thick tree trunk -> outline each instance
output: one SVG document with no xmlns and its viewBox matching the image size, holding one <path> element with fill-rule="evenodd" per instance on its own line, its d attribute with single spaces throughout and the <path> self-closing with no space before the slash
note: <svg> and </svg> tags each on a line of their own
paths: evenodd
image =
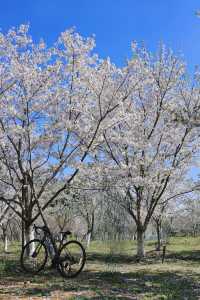
<svg viewBox="0 0 200 300">
<path fill-rule="evenodd" d="M 144 231 L 140 229 L 137 229 L 137 255 L 140 259 L 141 258 L 145 256 L 144 245 Z"/>
<path fill-rule="evenodd" d="M 31 225 L 32 215 L 32 208 L 30 205 L 30 195 L 28 183 L 28 174 L 26 173 L 25 172 L 23 180 L 22 193 L 22 202 L 23 206 L 22 215 L 22 245 L 25 246 L 30 240 L 34 239 L 34 233 Z M 32 249 L 29 249 L 27 246 L 27 249 L 28 255 L 32 253 Z M 33 248 L 34 244 L 31 244 L 31 248 Z"/>
<path fill-rule="evenodd" d="M 24 231 L 25 235 L 24 233 L 25 241 L 23 241 L 27 244 L 30 241 L 34 239 L 34 231 L 32 227 L 33 226 L 27 226 L 29 225 L 25 224 L 25 233 Z M 27 247 L 27 255 L 31 255 L 34 251 L 35 250 L 34 245 L 34 243 L 31 243 L 30 247 Z"/>
</svg>

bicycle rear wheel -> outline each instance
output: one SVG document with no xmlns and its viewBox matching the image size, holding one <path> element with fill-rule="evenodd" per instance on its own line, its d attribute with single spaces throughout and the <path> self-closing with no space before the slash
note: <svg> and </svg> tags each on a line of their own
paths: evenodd
<svg viewBox="0 0 200 300">
<path fill-rule="evenodd" d="M 63 245 L 59 252 L 59 254 L 58 269 L 62 276 L 66 278 L 72 278 L 77 276 L 82 270 L 85 264 L 86 259 L 86 255 L 85 250 L 82 245 L 82 244 L 77 241 L 69 241 Z"/>
<path fill-rule="evenodd" d="M 32 274 L 36 274 L 42 270 L 45 266 L 48 257 L 48 253 L 47 249 L 45 245 L 42 241 L 38 239 L 35 239 L 30 241 L 23 247 L 20 259 L 20 262 L 23 269 L 25 271 Z"/>
</svg>

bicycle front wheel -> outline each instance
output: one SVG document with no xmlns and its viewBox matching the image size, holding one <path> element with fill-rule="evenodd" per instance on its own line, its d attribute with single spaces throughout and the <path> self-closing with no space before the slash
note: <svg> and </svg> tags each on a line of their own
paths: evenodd
<svg viewBox="0 0 200 300">
<path fill-rule="evenodd" d="M 85 264 L 86 259 L 86 255 L 85 250 L 82 245 L 82 244 L 77 241 L 69 241 L 63 245 L 59 252 L 59 258 L 58 269 L 63 277 L 68 278 L 72 278 L 77 276 L 82 270 Z"/>
<path fill-rule="evenodd" d="M 29 273 L 36 274 L 42 270 L 45 266 L 48 257 L 48 253 L 47 249 L 45 245 L 42 241 L 38 239 L 35 239 L 30 241 L 23 247 L 20 260 L 23 270 Z"/>
</svg>

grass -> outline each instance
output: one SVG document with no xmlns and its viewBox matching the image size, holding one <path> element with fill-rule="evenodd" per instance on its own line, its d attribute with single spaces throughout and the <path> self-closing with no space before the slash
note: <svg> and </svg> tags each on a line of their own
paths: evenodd
<svg viewBox="0 0 200 300">
<path fill-rule="evenodd" d="M 11 254 L 3 254 L 3 249 L 0 253 L 0 299 L 50 299 L 54 300 L 67 299 L 75 300 L 94 299 L 113 299 L 164 300 L 169 299 L 173 300 L 177 299 L 184 300 L 200 299 L 200 237 L 195 238 L 171 238 L 167 246 L 166 261 L 161 265 L 161 257 L 153 251 L 154 246 L 154 242 L 147 242 L 145 248 L 147 252 L 147 257 L 140 262 L 135 261 L 136 246 L 135 242 L 131 241 L 115 242 L 92 242 L 90 248 L 87 252 L 87 263 L 82 273 L 76 279 L 65 280 L 54 270 L 47 269 L 36 276 L 31 276 L 22 272 L 19 263 L 19 258 L 20 248 L 15 244 L 10 247 Z"/>
</svg>

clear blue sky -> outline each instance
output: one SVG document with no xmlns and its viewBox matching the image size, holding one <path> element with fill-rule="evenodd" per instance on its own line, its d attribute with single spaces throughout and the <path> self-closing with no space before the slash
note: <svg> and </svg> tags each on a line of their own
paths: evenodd
<svg viewBox="0 0 200 300">
<path fill-rule="evenodd" d="M 123 65 L 130 54 L 130 44 L 133 39 L 139 42 L 144 42 L 151 51 L 155 51 L 160 41 L 164 42 L 168 46 L 172 48 L 176 53 L 181 52 L 187 62 L 189 71 L 193 72 L 195 65 L 200 65 L 200 18 L 195 16 L 195 11 L 200 9 L 200 0 L 70 0 L 2 0 L 0 4 L 0 27 L 2 31 L 6 31 L 12 26 L 17 26 L 23 23 L 30 23 L 33 39 L 37 41 L 42 37 L 50 46 L 56 40 L 60 32 L 75 25 L 78 32 L 85 36 L 96 35 L 96 52 L 102 57 L 110 56 L 113 62 L 119 65 Z M 200 171 L 194 168 L 190 174 L 194 176 Z"/>
<path fill-rule="evenodd" d="M 182 52 L 191 72 L 195 65 L 200 63 L 200 18 L 195 17 L 195 11 L 200 8 L 200 1 L 194 0 L 70 0 L 2 0 L 0 7 L 0 27 L 3 32 L 12 26 L 18 26 L 19 24 L 29 22 L 31 26 L 31 33 L 36 42 L 42 36 L 50 46 L 56 39 L 59 33 L 70 27 L 75 26 L 80 33 L 85 36 L 96 35 L 97 51 L 102 57 L 110 56 L 113 62 L 121 66 L 130 54 L 130 42 L 133 40 L 139 41 L 144 41 L 148 48 L 154 51 L 158 45 L 159 41 L 162 41 L 177 52 Z"/>
</svg>

